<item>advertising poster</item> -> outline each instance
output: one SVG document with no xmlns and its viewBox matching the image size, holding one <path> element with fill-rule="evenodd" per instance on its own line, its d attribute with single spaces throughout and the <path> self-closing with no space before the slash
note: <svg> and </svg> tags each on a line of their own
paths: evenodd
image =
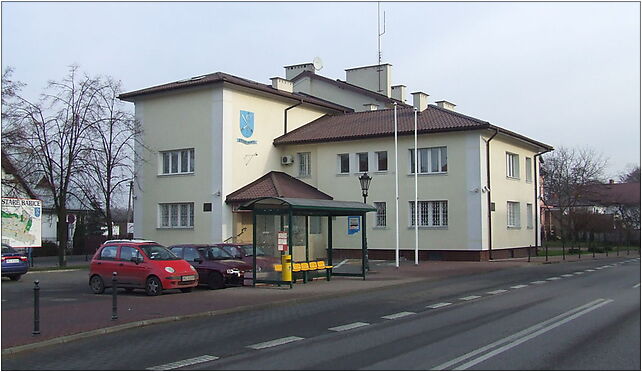
<svg viewBox="0 0 642 372">
<path fill-rule="evenodd" d="M 41 234 L 42 204 L 40 200 L 11 198 L 2 198 L 1 203 L 2 243 L 8 244 L 14 248 L 41 247 Z"/>
</svg>

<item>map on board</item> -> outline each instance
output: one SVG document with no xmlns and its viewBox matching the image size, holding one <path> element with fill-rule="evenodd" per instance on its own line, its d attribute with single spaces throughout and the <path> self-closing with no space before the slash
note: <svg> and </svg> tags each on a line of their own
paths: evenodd
<svg viewBox="0 0 642 372">
<path fill-rule="evenodd" d="M 16 248 L 33 247 L 41 247 L 41 232 L 42 204 L 40 200 L 10 198 L 2 198 L 1 214 L 2 230 L 2 242 Z"/>
</svg>

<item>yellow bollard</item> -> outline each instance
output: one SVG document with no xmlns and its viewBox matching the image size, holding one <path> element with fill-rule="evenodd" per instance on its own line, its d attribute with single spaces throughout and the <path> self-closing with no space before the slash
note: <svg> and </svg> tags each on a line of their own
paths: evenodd
<svg viewBox="0 0 642 372">
<path fill-rule="evenodd" d="M 281 280 L 287 282 L 291 282 L 292 280 L 292 256 L 290 255 L 282 255 L 281 258 L 282 267 L 281 276 Z"/>
</svg>

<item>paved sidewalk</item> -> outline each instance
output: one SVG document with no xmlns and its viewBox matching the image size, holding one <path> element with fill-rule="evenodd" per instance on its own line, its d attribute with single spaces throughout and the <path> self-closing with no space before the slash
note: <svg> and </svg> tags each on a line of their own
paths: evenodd
<svg viewBox="0 0 642 372">
<path fill-rule="evenodd" d="M 318 280 L 304 284 L 295 284 L 293 289 L 273 286 L 240 287 L 217 290 L 198 289 L 188 294 L 173 292 L 156 297 L 146 297 L 143 292 L 128 294 L 119 290 L 118 302 L 119 318 L 115 321 L 111 321 L 111 305 L 112 297 L 108 291 L 102 295 L 82 294 L 89 297 L 88 301 L 51 304 L 41 309 L 41 335 L 32 336 L 33 312 L 23 308 L 2 311 L 2 354 L 76 339 L 159 322 L 173 321 L 196 316 L 206 316 L 275 306 L 364 292 L 420 281 L 433 281 L 450 277 L 474 274 L 509 268 L 543 264 L 541 256 L 528 263 L 527 258 L 482 262 L 425 261 L 416 266 L 410 261 L 401 261 L 401 268 L 395 268 L 394 263 L 382 262 L 372 264 L 373 272 L 364 281 L 360 278 L 333 277 L 332 281 Z M 630 258 L 640 256 L 631 254 Z"/>
<path fill-rule="evenodd" d="M 45 256 L 43 257 L 33 257 L 34 263 L 33 268 L 39 269 L 50 268 L 58 268 L 58 256 Z M 66 258 L 67 262 L 67 266 L 89 265 L 92 255 L 67 255 Z"/>
</svg>

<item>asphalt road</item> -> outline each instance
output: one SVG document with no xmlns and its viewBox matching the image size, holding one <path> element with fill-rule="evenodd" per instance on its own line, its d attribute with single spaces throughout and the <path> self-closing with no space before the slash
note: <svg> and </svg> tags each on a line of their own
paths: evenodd
<svg viewBox="0 0 642 372">
<path fill-rule="evenodd" d="M 1 358 L 3 370 L 143 370 L 147 369 L 260 370 L 408 370 L 423 369 L 538 370 L 640 370 L 640 261 L 614 257 L 607 259 L 524 267 L 449 279 L 436 282 L 423 282 L 386 290 L 296 305 L 165 324 L 119 332 Z"/>
</svg>

